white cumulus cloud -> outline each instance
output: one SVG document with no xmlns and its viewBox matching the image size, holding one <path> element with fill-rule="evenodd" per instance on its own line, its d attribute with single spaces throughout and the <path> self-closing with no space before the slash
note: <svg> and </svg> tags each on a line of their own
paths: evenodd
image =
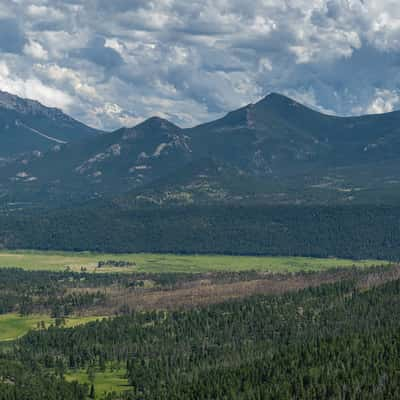
<svg viewBox="0 0 400 400">
<path fill-rule="evenodd" d="M 97 127 L 111 129 L 134 124 L 152 115 L 164 116 L 183 126 L 189 126 L 218 117 L 232 109 L 254 101 L 272 91 L 285 93 L 322 111 L 344 115 L 390 111 L 400 106 L 397 95 L 400 85 L 400 8 L 395 0 L 255 0 L 251 2 L 235 0 L 160 0 L 153 2 L 142 0 L 20 0 L 16 1 L 0 0 L 0 89 L 42 101 L 47 105 L 62 107 L 73 116 Z"/>
</svg>

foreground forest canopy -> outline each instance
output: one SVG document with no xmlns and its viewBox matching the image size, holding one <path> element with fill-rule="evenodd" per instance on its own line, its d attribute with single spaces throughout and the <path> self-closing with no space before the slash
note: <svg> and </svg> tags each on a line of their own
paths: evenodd
<svg viewBox="0 0 400 400">
<path fill-rule="evenodd" d="M 305 282 L 315 283 L 301 290 L 245 297 L 218 304 L 143 311 L 127 309 L 121 315 L 73 328 L 53 327 L 31 332 L 14 343 L 0 348 L 0 400 L 85 399 L 192 399 L 322 399 L 397 399 L 399 390 L 398 372 L 400 368 L 399 343 L 400 320 L 392 317 L 400 313 L 400 270 L 396 267 L 377 267 L 363 270 L 344 270 L 298 275 Z M 17 291 L 32 279 L 32 293 L 35 298 L 47 296 L 43 286 L 64 288 L 93 287 L 115 285 L 120 278 L 108 274 L 84 276 L 85 280 L 69 279 L 74 276 L 52 273 L 3 270 L 3 278 Z M 122 371 L 126 384 L 114 392 L 102 393 L 95 377 Z M 224 282 L 241 281 L 249 282 L 260 277 L 250 273 L 214 277 Z M 157 283 L 170 289 L 194 277 L 172 275 Z M 77 383 L 72 377 L 86 376 L 85 384 Z M 277 282 L 287 279 L 283 275 L 275 278 Z"/>
<path fill-rule="evenodd" d="M 41 210 L 21 213 L 7 212 L 0 213 L 0 247 L 13 249 L 24 248 L 50 250 L 66 250 L 133 253 L 138 252 L 188 254 L 204 253 L 213 254 L 303 256 L 360 259 L 368 258 L 398 260 L 400 256 L 400 206 L 341 206 L 329 207 L 281 206 L 183 207 L 131 209 L 115 202 L 94 206 L 83 206 L 69 209 Z"/>
</svg>

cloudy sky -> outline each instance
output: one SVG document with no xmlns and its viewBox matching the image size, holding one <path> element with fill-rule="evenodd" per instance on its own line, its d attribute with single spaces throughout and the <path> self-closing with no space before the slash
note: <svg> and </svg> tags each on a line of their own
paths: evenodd
<svg viewBox="0 0 400 400">
<path fill-rule="evenodd" d="M 397 0 L 100 0 L 0 0 L 0 89 L 22 96 L 36 99 L 49 106 L 55 106 L 91 125 L 109 130 L 125 125 L 131 126 L 152 115 L 168 118 L 182 126 L 189 126 L 218 117 L 228 111 L 259 99 L 272 91 L 284 93 L 321 110 L 341 115 L 387 112 L 400 107 L 400 8 Z"/>
</svg>

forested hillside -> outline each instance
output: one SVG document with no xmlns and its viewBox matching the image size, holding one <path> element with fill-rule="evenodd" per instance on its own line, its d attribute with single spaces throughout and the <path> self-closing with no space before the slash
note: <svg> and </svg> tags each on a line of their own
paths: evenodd
<svg viewBox="0 0 400 400">
<path fill-rule="evenodd" d="M 185 311 L 136 313 L 71 329 L 57 328 L 32 332 L 20 340 L 13 350 L 2 352 L 0 366 L 0 400 L 55 399 L 80 399 L 95 392 L 97 388 L 64 383 L 63 376 L 75 371 L 88 371 L 89 376 L 102 373 L 116 363 L 124 366 L 129 386 L 123 394 L 108 395 L 106 399 L 186 399 L 238 399 L 242 400 L 269 399 L 397 399 L 399 390 L 399 318 L 392 318 L 400 312 L 400 284 L 398 280 L 376 287 L 372 281 L 345 280 L 337 283 L 279 296 L 261 296 Z M 42 398 L 31 390 L 29 398 L 24 390 L 23 379 L 31 385 L 33 381 L 37 392 L 42 391 Z M 47 374 L 54 374 L 58 377 L 49 381 Z M 63 390 L 63 397 L 59 397 L 59 387 Z M 33 372 L 25 372 L 34 365 Z M 102 398 L 102 393 L 97 393 L 96 398 Z"/>
<path fill-rule="evenodd" d="M 399 260 L 400 256 L 400 208 L 393 206 L 359 206 L 325 207 L 282 206 L 268 207 L 263 206 L 231 207 L 186 207 L 130 209 L 111 203 L 103 206 L 25 213 L 5 213 L 0 215 L 0 246 L 7 248 L 18 248 L 96 251 L 105 252 L 152 252 L 286 255 L 327 257 L 332 256 L 357 259 L 367 258 Z"/>
</svg>

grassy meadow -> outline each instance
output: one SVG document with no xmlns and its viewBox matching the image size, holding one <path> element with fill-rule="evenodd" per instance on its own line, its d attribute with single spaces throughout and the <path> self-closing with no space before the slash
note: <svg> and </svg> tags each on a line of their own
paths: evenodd
<svg viewBox="0 0 400 400">
<path fill-rule="evenodd" d="M 125 390 L 129 389 L 127 380 L 126 376 L 126 371 L 123 369 L 117 369 L 111 370 L 107 368 L 107 370 L 103 372 L 96 370 L 94 376 L 93 384 L 95 388 L 95 392 L 96 398 L 100 398 L 105 393 L 113 391 L 117 393 L 121 393 Z M 90 381 L 86 370 L 71 371 L 70 369 L 65 375 L 66 380 L 71 382 L 73 381 L 77 381 L 82 384 L 86 384 L 90 385 Z"/>
<path fill-rule="evenodd" d="M 325 270 L 338 267 L 366 267 L 376 265 L 389 264 L 388 262 L 376 260 L 354 260 L 330 258 L 284 257 L 258 256 L 196 255 L 153 254 L 149 253 L 127 254 L 105 254 L 86 252 L 53 252 L 16 250 L 18 251 L 1 250 L 0 255 L 0 268 L 11 267 L 17 267 L 29 270 L 39 270 L 62 271 L 69 269 L 78 272 L 84 270 L 91 272 L 149 272 L 154 273 L 171 272 L 194 273 L 222 271 L 245 271 L 252 270 L 274 272 L 292 272 Z M 97 268 L 98 261 L 108 261 L 106 260 L 123 261 L 135 263 L 135 266 L 123 267 L 107 267 Z"/>
<path fill-rule="evenodd" d="M 30 330 L 35 329 L 39 329 L 43 322 L 45 329 L 56 322 L 49 315 L 35 314 L 24 316 L 14 313 L 9 313 L 0 315 L 0 342 L 11 341 L 15 340 L 23 336 Z M 87 317 L 75 317 L 65 318 L 65 327 L 72 327 L 84 324 L 102 318 L 102 317 L 91 316 Z"/>
<path fill-rule="evenodd" d="M 46 315 L 32 315 L 20 317 L 19 314 L 11 313 L 7 314 L 0 315 L 0 341 L 11 341 L 16 339 L 22 336 L 32 329 L 37 329 L 39 324 L 43 321 L 46 327 L 52 323 L 52 319 Z"/>
</svg>

